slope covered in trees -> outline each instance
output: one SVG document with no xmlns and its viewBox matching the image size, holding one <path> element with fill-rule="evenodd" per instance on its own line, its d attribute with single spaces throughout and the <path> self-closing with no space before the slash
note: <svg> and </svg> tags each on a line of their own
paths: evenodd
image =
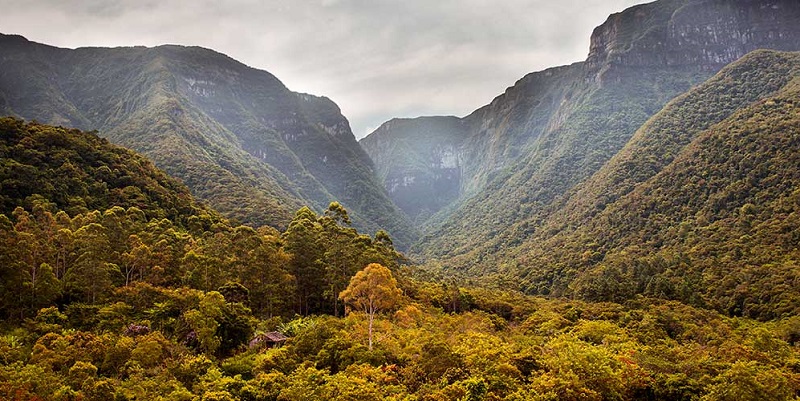
<svg viewBox="0 0 800 401">
<path fill-rule="evenodd" d="M 355 225 L 367 231 L 387 230 L 405 247 L 416 237 L 405 216 L 389 199 L 374 175 L 371 160 L 357 144 L 347 121 L 333 102 L 326 98 L 292 92 L 268 72 L 248 67 L 222 54 L 203 48 L 178 46 L 62 49 L 32 42 L 15 35 L 0 35 L 0 70 L 0 113 L 96 131 L 112 141 L 145 154 L 168 173 L 182 180 L 194 194 L 228 217 L 244 223 L 285 228 L 295 211 L 305 204 L 320 213 L 331 201 L 338 201 L 350 210 Z"/>
<path fill-rule="evenodd" d="M 260 314 L 316 313 L 325 311 L 337 315 L 344 309 L 337 297 L 355 271 L 372 261 L 396 268 L 400 257 L 387 234 L 381 230 L 373 238 L 360 234 L 352 227 L 348 211 L 334 201 L 321 217 L 307 208 L 300 208 L 284 233 L 266 227 L 256 230 L 247 226 L 232 226 L 215 212 L 196 203 L 186 188 L 134 152 L 113 145 L 91 133 L 5 118 L 1 120 L 3 168 L 0 174 L 3 198 L 0 286 L 0 314 L 9 319 L 29 317 L 41 306 L 80 301 L 94 303 L 102 302 L 118 287 L 127 287 L 138 282 L 167 287 L 188 286 L 207 291 L 223 287 L 229 281 L 238 281 L 256 296 L 253 309 Z"/>
<path fill-rule="evenodd" d="M 378 400 L 382 399 L 621 400 L 792 400 L 800 391 L 797 363 L 800 320 L 794 315 L 764 323 L 741 317 L 729 317 L 676 302 L 639 297 L 624 304 L 550 300 L 513 293 L 424 282 L 412 278 L 385 231 L 370 237 L 351 229 L 348 211 L 334 202 L 319 216 L 307 207 L 299 209 L 285 231 L 231 225 L 193 202 L 184 189 L 138 156 L 88 133 L 5 118 L 4 163 L 27 173 L 26 188 L 11 180 L 17 195 L 4 199 L 19 206 L 0 218 L 0 398 L 14 400 L 123 400 L 146 399 L 196 400 Z M 84 179 L 88 186 L 63 200 L 50 187 L 55 180 Z M 118 180 L 146 195 L 129 198 L 115 194 Z M 761 106 L 785 109 L 784 98 L 775 97 Z M 345 317 L 340 299 L 354 307 Z M 73 169 L 56 172 L 58 164 L 71 164 Z M 268 338 L 278 338 L 282 346 L 270 346 Z"/>
<path fill-rule="evenodd" d="M 532 239 L 515 251 L 529 292 L 571 294 L 594 300 L 622 300 L 642 293 L 715 308 L 725 313 L 767 319 L 800 313 L 800 294 L 797 289 L 798 269 L 800 168 L 798 135 L 800 124 L 797 99 L 800 89 L 800 54 L 761 51 L 748 56 L 729 67 L 708 82 L 677 99 L 643 126 L 628 146 L 545 221 Z"/>
<path fill-rule="evenodd" d="M 0 213 L 10 216 L 16 207 L 24 207 L 29 210 L 51 203 L 54 208 L 74 215 L 94 210 L 105 210 L 115 206 L 126 208 L 134 207 L 142 211 L 148 219 L 167 218 L 186 227 L 191 217 L 195 221 L 201 218 L 212 222 L 221 220 L 218 215 L 195 201 L 186 187 L 157 168 L 147 159 L 127 149 L 114 145 L 92 133 L 86 133 L 78 130 L 26 122 L 13 118 L 0 118 Z"/>
</svg>

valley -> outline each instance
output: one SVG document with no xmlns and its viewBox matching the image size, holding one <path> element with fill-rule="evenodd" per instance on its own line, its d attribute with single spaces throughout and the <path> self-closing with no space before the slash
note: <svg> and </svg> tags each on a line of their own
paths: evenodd
<svg viewBox="0 0 800 401">
<path fill-rule="evenodd" d="M 276 76 L 210 49 L 188 46 L 60 48 L 0 33 L 0 399 L 17 400 L 702 400 L 794 400 L 800 397 L 800 26 L 800 4 L 787 0 L 657 0 L 610 15 L 592 34 L 586 60 L 530 73 L 482 107 L 464 116 L 393 117 L 358 142 L 345 115 L 332 98 L 291 91 Z"/>
</svg>

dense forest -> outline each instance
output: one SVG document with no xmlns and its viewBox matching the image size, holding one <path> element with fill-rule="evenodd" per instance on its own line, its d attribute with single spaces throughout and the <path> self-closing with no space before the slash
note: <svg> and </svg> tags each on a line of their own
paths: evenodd
<svg viewBox="0 0 800 401">
<path fill-rule="evenodd" d="M 800 319 L 795 314 L 763 322 L 725 315 L 676 302 L 638 296 L 612 303 L 543 298 L 427 280 L 425 272 L 409 266 L 384 231 L 369 237 L 351 228 L 347 210 L 333 202 L 321 215 L 302 207 L 283 233 L 267 227 L 234 226 L 189 196 L 187 189 L 152 166 L 146 159 L 88 133 L 7 118 L 1 120 L 3 168 L 0 172 L 4 209 L 0 219 L 0 398 L 15 400 L 379 400 L 793 400 L 800 394 Z"/>
<path fill-rule="evenodd" d="M 800 314 L 798 277 L 800 210 L 800 159 L 800 110 L 797 99 L 800 88 L 800 60 L 797 53 L 762 51 L 744 57 L 701 86 L 676 99 L 641 128 L 625 149 L 583 186 L 558 210 L 537 226 L 533 236 L 517 252 L 528 292 L 570 294 L 588 300 L 621 300 L 640 294 L 679 300 L 693 305 L 712 308 L 729 315 L 740 315 L 764 319 Z"/>
</svg>

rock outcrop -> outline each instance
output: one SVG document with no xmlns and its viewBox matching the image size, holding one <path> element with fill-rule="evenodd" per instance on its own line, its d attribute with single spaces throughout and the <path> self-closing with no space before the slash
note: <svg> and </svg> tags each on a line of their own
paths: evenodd
<svg viewBox="0 0 800 401">
<path fill-rule="evenodd" d="M 737 1 L 715 0 L 663 0 L 632 7 L 623 12 L 611 15 L 606 22 L 594 30 L 591 37 L 590 52 L 586 61 L 587 73 L 592 74 L 616 67 L 658 68 L 666 66 L 680 68 L 697 68 L 710 71 L 716 71 L 756 49 L 765 48 L 780 50 L 792 50 L 797 48 L 797 39 L 800 35 L 800 6 L 797 2 L 782 0 L 751 0 Z"/>
<path fill-rule="evenodd" d="M 423 117 L 415 119 L 394 119 L 385 123 L 366 139 L 361 142 L 362 147 L 376 159 L 385 161 L 376 172 L 394 202 L 415 221 L 422 222 L 458 197 L 461 193 L 462 175 L 465 167 L 463 155 L 459 153 L 464 139 L 464 121 L 455 117 Z M 403 141 L 397 141 L 391 136 L 402 132 Z M 403 159 L 390 159 L 401 155 Z"/>
</svg>

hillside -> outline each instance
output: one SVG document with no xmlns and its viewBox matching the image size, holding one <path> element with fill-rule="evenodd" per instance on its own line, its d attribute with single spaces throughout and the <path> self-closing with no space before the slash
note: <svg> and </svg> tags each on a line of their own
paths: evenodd
<svg viewBox="0 0 800 401">
<path fill-rule="evenodd" d="M 193 202 L 187 190 L 143 158 L 92 133 L 2 118 L 3 200 L 22 203 L 11 213 L 0 213 L 0 396 L 9 400 L 132 400 L 136 399 L 297 400 L 473 399 L 518 400 L 727 400 L 732 391 L 743 399 L 791 400 L 800 389 L 796 368 L 800 327 L 796 314 L 768 322 L 726 316 L 673 301 L 639 298 L 625 304 L 531 297 L 514 292 L 419 281 L 412 277 L 386 235 L 366 236 L 349 227 L 347 211 L 334 203 L 320 216 L 305 208 L 298 210 L 286 231 L 231 225 Z M 388 273 L 353 297 L 371 297 L 370 291 L 392 289 L 395 296 L 390 302 L 379 295 L 368 299 L 381 305 L 373 319 L 360 310 L 358 300 L 337 296 L 341 289 L 354 287 L 368 264 Z M 189 206 L 188 226 L 181 223 L 185 216 L 168 213 Z M 785 109 L 776 97 L 762 105 Z M 796 100 L 798 87 L 785 94 Z M 796 121 L 796 109 L 784 113 Z"/>
<path fill-rule="evenodd" d="M 714 308 L 726 313 L 766 319 L 800 313 L 800 293 L 796 290 L 800 219 L 800 169 L 799 106 L 800 82 L 800 54 L 757 51 L 730 66 L 703 85 L 672 102 L 639 130 L 632 141 L 546 220 L 528 242 L 515 252 L 529 292 L 571 294 L 589 299 L 625 299 L 637 294 L 665 297 Z"/>
<path fill-rule="evenodd" d="M 429 219 L 421 222 L 422 238 L 412 249 L 412 254 L 420 259 L 439 263 L 451 272 L 467 269 L 485 273 L 499 269 L 513 271 L 516 267 L 492 255 L 521 244 L 571 190 L 577 188 L 620 151 L 642 125 L 673 98 L 707 79 L 727 64 L 758 48 L 797 50 L 800 34 L 796 21 L 800 18 L 800 7 L 793 1 L 766 1 L 728 2 L 689 0 L 663 0 L 630 8 L 613 15 L 593 32 L 587 61 L 527 75 L 487 106 L 462 119 L 463 130 L 456 136 L 463 138 L 452 152 L 460 162 L 461 192 Z M 405 167 L 397 166 L 394 161 L 405 160 L 401 155 L 375 152 L 370 137 L 360 141 L 380 170 L 389 168 L 403 173 Z M 385 149 L 392 149 L 391 141 L 407 142 L 405 132 L 376 131 Z M 427 142 L 421 142 L 417 153 L 423 154 Z"/>
<path fill-rule="evenodd" d="M 338 107 L 327 98 L 291 92 L 276 78 L 269 73 L 248 67 L 219 53 L 204 48 L 173 46 L 118 48 L 96 48 L 62 49 L 31 42 L 19 36 L 3 35 L 0 39 L 0 50 L 4 55 L 0 64 L 0 113 L 88 130 L 95 130 L 112 141 L 143 153 L 170 174 L 184 181 L 194 194 L 227 216 L 249 224 L 285 227 L 295 210 L 306 204 L 321 212 L 333 200 L 339 201 L 351 211 L 355 224 L 364 230 L 374 232 L 382 228 L 392 233 L 399 245 L 409 244 L 415 235 L 403 213 L 393 205 L 375 178 L 371 161 L 358 145 Z"/>
<path fill-rule="evenodd" d="M 396 270 L 402 256 L 394 250 L 390 236 L 379 231 L 374 238 L 352 229 L 348 211 L 333 201 L 321 216 L 306 207 L 297 210 L 285 231 L 234 225 L 194 199 L 187 188 L 135 152 L 110 143 L 94 133 L 7 118 L 0 118 L 0 256 L 0 315 L 4 321 L 18 322 L 34 316 L 40 308 L 78 304 L 98 305 L 119 289 L 138 284 L 172 288 L 190 287 L 209 292 L 230 285 L 256 298 L 251 305 L 257 313 L 282 315 L 320 313 L 340 314 L 344 309 L 337 297 L 351 276 L 370 263 L 380 263 Z"/>
<path fill-rule="evenodd" d="M 189 222 L 206 221 L 207 225 L 222 220 L 217 213 L 196 202 L 185 186 L 155 167 L 150 161 L 127 149 L 113 145 L 91 133 L 87 133 L 77 130 L 25 122 L 11 118 L 0 118 L 0 214 L 11 216 L 16 208 L 62 211 L 74 215 L 94 210 L 105 210 L 115 206 L 127 209 L 133 207 L 141 211 L 147 219 L 158 219 L 165 218 L 187 227 Z"/>
</svg>

